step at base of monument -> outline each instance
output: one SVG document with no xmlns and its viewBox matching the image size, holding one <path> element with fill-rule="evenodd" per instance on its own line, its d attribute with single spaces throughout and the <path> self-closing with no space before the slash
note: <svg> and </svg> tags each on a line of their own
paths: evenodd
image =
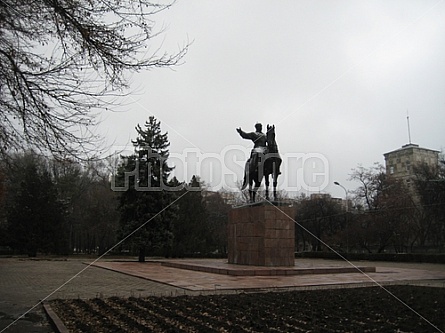
<svg viewBox="0 0 445 333">
<path fill-rule="evenodd" d="M 358 273 L 375 273 L 377 268 L 368 266 L 354 266 L 336 267 L 332 266 L 320 267 L 298 267 L 298 263 L 293 267 L 276 267 L 254 266 L 231 264 L 226 263 L 228 262 L 214 262 L 208 261 L 204 262 L 200 260 L 195 261 L 191 260 L 187 261 L 162 261 L 163 266 L 175 268 L 225 275 L 238 276 L 290 276 L 316 274 L 335 274 Z"/>
</svg>

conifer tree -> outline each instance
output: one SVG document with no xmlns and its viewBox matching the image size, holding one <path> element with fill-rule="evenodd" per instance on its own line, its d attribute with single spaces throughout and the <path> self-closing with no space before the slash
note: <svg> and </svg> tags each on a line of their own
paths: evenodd
<svg viewBox="0 0 445 333">
<path fill-rule="evenodd" d="M 14 161 L 14 167 L 8 175 L 9 186 L 6 211 L 7 209 L 8 232 L 10 244 L 17 253 L 26 253 L 30 256 L 36 256 L 38 252 L 62 254 L 67 252 L 67 231 L 65 223 L 66 216 L 63 205 L 58 199 L 57 189 L 48 168 L 47 164 L 32 153 L 21 156 L 17 156 Z"/>
<path fill-rule="evenodd" d="M 207 242 L 209 235 L 206 218 L 206 209 L 203 184 L 198 176 L 194 175 L 187 185 L 188 189 L 184 189 L 180 192 L 189 191 L 177 204 L 178 208 L 177 218 L 175 221 L 173 231 L 174 229 L 173 256 L 182 257 L 188 255 L 192 255 L 196 253 L 204 253 L 207 249 Z"/>
<path fill-rule="evenodd" d="M 120 220 L 122 238 L 134 232 L 128 240 L 131 248 L 139 253 L 139 261 L 143 262 L 147 253 L 153 255 L 168 254 L 173 240 L 172 227 L 175 211 L 171 204 L 174 199 L 174 193 L 167 190 L 168 184 L 168 178 L 172 170 L 167 163 L 169 142 L 167 133 L 161 133 L 160 123 L 152 115 L 144 126 L 136 125 L 138 136 L 133 142 L 134 147 L 134 154 L 123 157 L 123 162 L 118 171 L 116 182 L 121 185 L 125 184 L 126 190 L 120 194 L 119 210 L 121 215 Z"/>
</svg>

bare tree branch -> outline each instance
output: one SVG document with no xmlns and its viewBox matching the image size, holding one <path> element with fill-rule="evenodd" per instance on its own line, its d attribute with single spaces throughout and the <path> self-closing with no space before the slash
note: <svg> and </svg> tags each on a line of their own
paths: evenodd
<svg viewBox="0 0 445 333">
<path fill-rule="evenodd" d="M 153 32 L 154 23 L 152 16 L 170 7 L 173 3 L 163 5 L 143 0 L 54 0 L 26 1 L 0 0 L 0 107 L 1 111 L 0 134 L 0 155 L 4 158 L 11 152 L 31 148 L 60 157 L 68 155 L 75 158 L 82 158 L 95 152 L 102 139 L 93 133 L 97 123 L 97 114 L 103 109 L 119 106 L 119 98 L 127 95 L 128 83 L 123 75 L 127 72 L 135 72 L 150 68 L 168 67 L 178 65 L 186 54 L 189 44 L 172 54 L 161 53 L 160 49 L 147 54 L 147 49 L 160 32 Z"/>
</svg>

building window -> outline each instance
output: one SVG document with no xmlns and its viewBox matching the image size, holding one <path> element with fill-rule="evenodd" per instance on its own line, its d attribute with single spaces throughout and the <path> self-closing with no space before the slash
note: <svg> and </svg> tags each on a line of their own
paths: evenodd
<svg viewBox="0 0 445 333">
<path fill-rule="evenodd" d="M 390 173 L 391 175 L 394 174 L 394 166 L 390 166 Z"/>
</svg>

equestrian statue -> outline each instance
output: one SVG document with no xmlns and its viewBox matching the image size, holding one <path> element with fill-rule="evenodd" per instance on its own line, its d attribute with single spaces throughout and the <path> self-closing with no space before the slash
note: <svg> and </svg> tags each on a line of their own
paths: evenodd
<svg viewBox="0 0 445 333">
<path fill-rule="evenodd" d="M 250 157 L 247 161 L 245 166 L 244 179 L 241 190 L 244 190 L 249 184 L 249 194 L 250 202 L 255 202 L 256 193 L 261 185 L 262 179 L 264 176 L 266 188 L 265 190 L 266 200 L 269 200 L 269 176 L 272 175 L 273 193 L 274 200 L 277 199 L 276 193 L 277 181 L 278 177 L 281 173 L 280 168 L 282 161 L 279 154 L 277 144 L 275 140 L 275 125 L 271 126 L 267 125 L 267 130 L 265 135 L 262 131 L 262 124 L 258 123 L 255 126 L 255 132 L 246 133 L 240 128 L 236 129 L 242 138 L 252 140 L 254 144 Z"/>
</svg>

